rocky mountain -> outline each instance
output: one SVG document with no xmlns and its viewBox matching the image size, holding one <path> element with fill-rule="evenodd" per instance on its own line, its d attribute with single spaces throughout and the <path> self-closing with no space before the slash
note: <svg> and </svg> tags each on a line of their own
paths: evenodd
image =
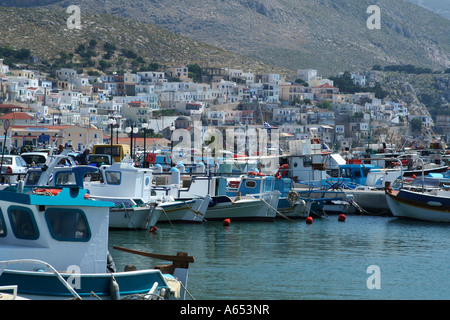
<svg viewBox="0 0 450 320">
<path fill-rule="evenodd" d="M 61 52 L 68 57 L 75 52 L 80 45 L 86 46 L 90 40 L 95 40 L 98 44 L 92 57 L 85 59 L 76 54 L 71 59 L 67 57 L 66 62 L 70 60 L 74 62 L 87 62 L 91 60 L 98 63 L 104 53 L 103 46 L 106 43 L 116 46 L 116 53 L 106 62 L 114 64 L 122 58 L 124 50 L 130 50 L 146 63 L 156 62 L 163 65 L 198 63 L 204 66 L 219 66 L 226 67 L 233 66 L 249 68 L 254 71 L 265 70 L 274 70 L 281 72 L 282 68 L 272 66 L 256 59 L 229 52 L 179 35 L 162 28 L 136 21 L 132 19 L 97 13 L 81 13 L 81 30 L 68 28 L 67 21 L 72 13 L 68 13 L 60 8 L 23 8 L 3 7 L 0 11 L 0 47 L 10 46 L 15 49 L 29 49 L 32 55 L 43 61 L 50 61 L 61 60 Z M 126 66 L 122 63 L 115 70 Z"/>
<path fill-rule="evenodd" d="M 36 9 L 2 7 L 0 11 L 0 46 L 10 45 L 16 48 L 29 48 L 37 56 L 46 59 L 57 57 L 61 51 L 74 52 L 79 45 L 94 39 L 100 44 L 111 43 L 118 47 L 131 49 L 148 62 L 155 61 L 163 64 L 186 63 L 198 63 L 202 66 L 219 66 L 234 67 L 255 71 L 262 70 L 293 73 L 297 68 L 316 68 L 325 77 L 345 70 L 366 72 L 370 85 L 381 83 L 391 99 L 407 102 L 413 112 L 419 114 L 450 114 L 450 74 L 417 74 L 371 71 L 373 65 L 386 65 L 407 64 L 441 71 L 450 68 L 450 21 L 408 1 L 424 4 L 419 0 L 191 0 L 0 0 L 0 5 L 40 7 Z M 81 10 L 81 30 L 68 30 L 67 25 L 68 14 L 65 10 L 71 5 L 78 5 Z M 380 7 L 381 29 L 371 29 L 367 28 L 367 21 L 371 14 L 366 11 L 371 4 Z M 426 3 L 431 6 L 434 0 Z"/>
<path fill-rule="evenodd" d="M 416 4 L 436 13 L 448 19 L 450 19 L 450 1 L 440 0 L 406 0 L 412 3 Z"/>
<path fill-rule="evenodd" d="M 450 38 L 447 33 L 450 28 L 450 20 L 404 0 L 225 0 L 73 0 L 61 0 L 56 3 L 44 7 L 51 8 L 61 7 L 66 8 L 70 5 L 78 5 L 83 15 L 89 12 L 105 13 L 130 18 L 136 21 L 147 22 L 201 42 L 230 51 L 259 59 L 271 64 L 294 70 L 301 68 L 316 68 L 324 77 L 343 70 L 367 70 L 375 64 L 409 64 L 441 70 L 450 67 Z M 381 29 L 369 29 L 366 24 L 373 13 L 367 9 L 372 5 L 380 7 Z M 37 0 L 38 5 L 51 0 Z"/>
<path fill-rule="evenodd" d="M 431 115 L 434 120 L 437 115 L 450 115 L 450 73 L 436 74 L 431 73 L 419 74 L 410 74 L 402 72 L 371 71 L 366 73 L 367 85 L 372 86 L 376 83 L 380 83 L 387 94 L 387 99 L 407 104 L 409 112 L 413 115 Z"/>
</svg>

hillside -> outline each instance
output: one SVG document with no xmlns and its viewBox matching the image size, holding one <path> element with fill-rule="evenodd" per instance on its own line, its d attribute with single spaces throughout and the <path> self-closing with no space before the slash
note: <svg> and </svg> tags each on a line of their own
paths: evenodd
<svg viewBox="0 0 450 320">
<path fill-rule="evenodd" d="M 97 42 L 96 51 L 98 55 L 88 59 L 98 62 L 105 53 L 102 48 L 105 43 L 113 45 L 117 48 L 116 53 L 107 61 L 113 64 L 112 70 L 129 67 L 128 65 L 118 63 L 123 49 L 131 50 L 146 63 L 156 62 L 163 65 L 198 63 L 203 66 L 244 67 L 253 71 L 264 70 L 284 71 L 280 68 L 276 68 L 260 61 L 223 50 L 173 33 L 165 29 L 159 28 L 149 24 L 144 24 L 130 19 L 96 13 L 90 14 L 82 14 L 82 30 L 67 29 L 67 19 L 70 15 L 65 10 L 44 8 L 35 9 L 3 7 L 0 11 L 0 20 L 3 24 L 0 28 L 0 47 L 10 46 L 15 49 L 31 49 L 31 56 L 37 56 L 40 60 L 52 62 L 56 59 L 60 59 L 61 53 L 73 54 L 81 44 L 86 46 L 91 39 Z M 72 61 L 80 63 L 81 58 L 76 53 Z"/>
<path fill-rule="evenodd" d="M 70 5 L 79 5 L 83 13 L 95 11 L 131 18 L 137 21 L 145 21 L 187 37 L 227 50 L 259 59 L 271 64 L 294 70 L 301 68 L 316 68 L 324 77 L 343 70 L 366 70 L 375 64 L 409 64 L 442 70 L 450 66 L 450 38 L 447 33 L 450 28 L 450 21 L 421 7 L 404 0 L 212 0 L 82 0 L 62 0 L 46 7 L 50 8 L 61 7 L 66 8 Z M 365 24 L 370 15 L 366 11 L 369 6 L 375 4 L 381 8 L 381 30 L 369 30 Z"/>
<path fill-rule="evenodd" d="M 448 19 L 450 19 L 450 1 L 436 0 L 406 0 L 412 3 L 414 3 L 425 8 L 438 14 Z"/>
</svg>

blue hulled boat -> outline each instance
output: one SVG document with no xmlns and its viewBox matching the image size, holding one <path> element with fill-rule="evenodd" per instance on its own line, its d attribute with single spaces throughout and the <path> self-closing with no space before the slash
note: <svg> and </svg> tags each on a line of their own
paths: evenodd
<svg viewBox="0 0 450 320">
<path fill-rule="evenodd" d="M 117 272 L 108 251 L 109 210 L 115 204 L 105 201 L 97 201 L 90 199 L 88 193 L 82 186 L 86 170 L 90 172 L 92 167 L 85 170 L 81 167 L 67 167 L 65 171 L 73 173 L 73 183 L 66 187 L 33 186 L 29 188 L 22 183 L 0 190 L 0 286 L 17 285 L 19 295 L 37 299 L 64 299 L 71 298 L 82 299 L 94 296 L 103 299 L 124 297 L 130 295 L 147 295 L 168 297 L 171 291 L 169 286 L 174 277 L 163 275 L 159 269 L 150 269 L 137 271 Z M 51 174 L 44 171 L 43 175 Z"/>
</svg>

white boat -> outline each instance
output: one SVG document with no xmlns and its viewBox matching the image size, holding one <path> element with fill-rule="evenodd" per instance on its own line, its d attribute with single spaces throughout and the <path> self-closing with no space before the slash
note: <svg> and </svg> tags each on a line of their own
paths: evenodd
<svg viewBox="0 0 450 320">
<path fill-rule="evenodd" d="M 450 191 L 437 187 L 431 188 L 421 187 L 420 185 L 409 187 L 408 189 L 403 187 L 398 190 L 394 190 L 389 182 L 386 182 L 385 191 L 387 201 L 392 214 L 396 217 L 427 221 L 442 222 L 450 222 Z"/>
<path fill-rule="evenodd" d="M 227 196 L 236 196 L 238 192 L 243 196 L 250 195 L 255 197 L 259 197 L 267 192 L 276 190 L 280 192 L 278 204 L 276 208 L 278 213 L 277 217 L 300 218 L 305 218 L 309 216 L 311 206 L 308 202 L 308 199 L 301 198 L 293 189 L 294 182 L 289 178 L 277 178 L 273 176 L 268 176 L 258 173 L 250 172 L 245 175 L 241 175 L 240 180 L 231 180 L 227 188 Z"/>
<path fill-rule="evenodd" d="M 224 196 L 217 196 L 211 197 L 211 203 L 207 209 L 205 219 L 208 220 L 219 220 L 230 219 L 236 221 L 274 221 L 277 214 L 277 210 L 280 193 L 279 191 L 271 191 L 264 194 L 257 198 L 252 196 L 238 196 L 234 197 Z"/>
<path fill-rule="evenodd" d="M 152 169 L 137 168 L 127 162 L 123 162 L 110 165 L 104 165 L 99 168 L 100 174 L 95 176 L 96 180 L 90 179 L 84 182 L 84 187 L 89 190 L 90 197 L 97 200 L 114 202 L 115 206 L 110 209 L 110 229 L 130 229 L 135 230 L 140 229 L 144 229 L 148 230 L 156 225 L 160 215 L 160 211 L 155 209 L 156 204 L 151 195 L 152 173 Z"/>
<path fill-rule="evenodd" d="M 160 223 L 202 223 L 205 218 L 205 214 L 208 206 L 210 198 L 208 194 L 207 196 L 188 199 L 182 199 L 176 200 L 170 197 L 170 200 L 160 203 L 158 203 L 155 209 L 158 213 Z"/>
<path fill-rule="evenodd" d="M 114 206 L 112 202 L 91 200 L 87 195 L 87 190 L 83 189 L 84 167 L 75 167 L 73 171 L 74 183 L 69 187 L 54 186 L 54 187 L 45 186 L 41 187 L 20 185 L 8 187 L 0 191 L 0 286 L 16 285 L 20 296 L 35 299 L 81 299 L 90 298 L 111 299 L 124 298 L 131 295 L 150 295 L 167 298 L 171 290 L 169 284 L 174 280 L 173 276 L 165 275 L 158 269 L 151 269 L 122 272 L 117 273 L 108 253 L 108 236 L 110 207 Z M 52 174 L 42 170 L 43 176 Z M 56 174 L 55 179 L 62 178 Z"/>
<path fill-rule="evenodd" d="M 160 185 L 153 188 L 158 194 L 172 197 L 176 200 L 191 199 L 194 197 L 199 197 L 205 199 L 202 208 L 206 208 L 206 213 L 200 218 L 208 220 L 221 220 L 229 218 L 236 220 L 267 220 L 272 221 L 276 217 L 280 191 L 274 191 L 266 192 L 262 197 L 258 198 L 251 196 L 234 197 L 226 195 L 226 179 L 222 177 L 210 176 L 193 176 L 189 179 L 187 187 L 182 187 L 179 172 L 175 167 L 170 170 L 172 175 L 169 178 L 170 185 Z M 160 219 L 163 219 L 164 213 L 162 213 Z"/>
</svg>

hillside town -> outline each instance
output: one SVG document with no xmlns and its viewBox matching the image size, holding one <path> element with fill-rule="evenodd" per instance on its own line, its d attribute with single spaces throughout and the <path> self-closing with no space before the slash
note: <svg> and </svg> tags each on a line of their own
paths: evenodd
<svg viewBox="0 0 450 320">
<path fill-rule="evenodd" d="M 11 69 L 0 60 L 0 125 L 8 129 L 2 141 L 9 152 L 27 146 L 46 146 L 69 145 L 80 151 L 95 144 L 104 143 L 129 143 L 130 132 L 134 133 L 134 147 L 144 148 L 144 131 L 147 138 L 146 148 L 161 149 L 171 145 L 171 134 L 174 129 L 212 126 L 218 129 L 240 128 L 252 125 L 279 129 L 280 147 L 285 152 L 289 152 L 289 141 L 308 138 L 313 134 L 336 150 L 341 151 L 369 146 L 401 146 L 412 142 L 410 124 L 413 118 L 419 118 L 422 128 L 430 128 L 435 124 L 429 115 L 409 115 L 407 104 L 379 98 L 372 92 L 341 93 L 332 80 L 322 77 L 314 69 L 298 69 L 296 76 L 289 79 L 284 75 L 273 73 L 256 74 L 239 69 L 215 68 L 201 68 L 201 75 L 194 82 L 192 73 L 187 66 L 168 67 L 164 72 L 144 71 L 133 73 L 92 75 L 80 74 L 74 69 L 62 68 L 55 71 L 56 79 L 50 78 L 48 74 L 33 70 Z M 350 76 L 355 84 L 366 87 L 366 77 L 355 72 Z"/>
</svg>

